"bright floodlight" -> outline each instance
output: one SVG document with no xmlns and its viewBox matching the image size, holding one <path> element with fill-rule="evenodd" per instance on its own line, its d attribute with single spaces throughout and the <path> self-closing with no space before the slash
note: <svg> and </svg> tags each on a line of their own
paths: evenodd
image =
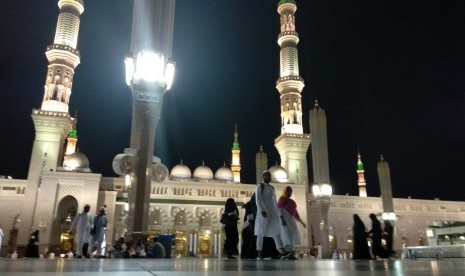
<svg viewBox="0 0 465 276">
<path fill-rule="evenodd" d="M 175 68 L 175 64 L 173 62 L 169 61 L 167 64 L 165 72 L 166 89 L 169 90 L 170 90 L 172 84 L 174 79 Z"/>
<path fill-rule="evenodd" d="M 312 187 L 312 191 L 315 197 L 330 197 L 332 194 L 332 186 L 328 184 L 314 184 Z"/>
<path fill-rule="evenodd" d="M 149 82 L 156 82 L 164 79 L 164 59 L 163 54 L 146 51 L 142 51 L 137 55 L 135 65 L 134 80 L 141 80 Z"/>
<path fill-rule="evenodd" d="M 386 213 L 387 212 L 383 213 L 382 214 L 382 219 L 384 220 L 395 221 L 396 219 L 396 214 L 392 212 Z"/>
<path fill-rule="evenodd" d="M 322 184 L 320 189 L 323 196 L 331 196 L 332 194 L 332 186 L 328 184 Z"/>
<path fill-rule="evenodd" d="M 123 61 L 125 62 L 126 72 L 126 84 L 129 86 L 131 86 L 132 78 L 133 80 L 134 70 L 134 60 L 132 57 L 128 57 Z"/>
</svg>

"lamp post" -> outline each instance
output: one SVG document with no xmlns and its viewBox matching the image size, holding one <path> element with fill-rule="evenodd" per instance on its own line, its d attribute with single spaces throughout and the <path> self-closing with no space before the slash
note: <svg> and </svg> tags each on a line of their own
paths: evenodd
<svg viewBox="0 0 465 276">
<path fill-rule="evenodd" d="M 332 186 L 329 184 L 322 183 L 324 184 L 314 184 L 312 187 L 312 192 L 315 197 L 316 201 L 320 206 L 321 222 L 320 221 L 321 238 L 322 254 L 322 258 L 330 258 L 331 256 L 330 248 L 329 243 L 329 234 L 328 215 L 330 204 L 330 200 L 332 193 Z"/>
<path fill-rule="evenodd" d="M 143 236 L 147 233 L 152 181 L 163 180 L 168 171 L 159 158 L 153 156 L 154 151 L 155 133 L 163 103 L 163 96 L 172 84 L 174 73 L 174 63 L 170 61 L 172 50 L 175 4 L 175 0 L 134 0 L 133 18 L 130 49 L 131 55 L 125 59 L 126 71 L 126 82 L 132 92 L 132 113 L 130 147 L 125 149 L 123 153 L 116 155 L 113 161 L 113 169 L 118 175 L 126 176 L 126 188 L 128 192 L 128 199 L 127 236 L 138 237 Z"/>
<path fill-rule="evenodd" d="M 174 74 L 174 63 L 166 61 L 162 53 L 143 50 L 133 57 L 127 57 L 125 61 L 126 69 L 126 82 L 131 88 L 133 96 L 133 108 L 131 132 L 131 144 L 129 149 L 125 149 L 124 153 L 117 155 L 113 161 L 113 169 L 117 174 L 126 176 L 126 187 L 128 191 L 129 204 L 128 221 L 128 234 L 134 237 L 145 235 L 148 228 L 148 217 L 150 201 L 151 187 L 151 182 L 154 177 L 153 167 L 156 162 L 153 155 L 154 149 L 155 131 L 163 104 L 162 99 L 164 94 L 171 86 Z"/>
</svg>

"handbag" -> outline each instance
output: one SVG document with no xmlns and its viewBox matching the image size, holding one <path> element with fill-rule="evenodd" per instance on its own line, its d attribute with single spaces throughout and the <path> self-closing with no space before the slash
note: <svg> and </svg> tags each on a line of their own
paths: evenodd
<svg viewBox="0 0 465 276">
<path fill-rule="evenodd" d="M 224 213 L 223 213 L 221 217 L 220 222 L 221 223 L 225 225 L 229 225 L 230 224 L 230 220 L 228 215 Z"/>
</svg>

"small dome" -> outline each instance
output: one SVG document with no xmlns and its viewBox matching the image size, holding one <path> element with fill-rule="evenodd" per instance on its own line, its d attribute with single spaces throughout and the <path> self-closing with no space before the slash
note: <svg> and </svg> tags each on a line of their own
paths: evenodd
<svg viewBox="0 0 465 276">
<path fill-rule="evenodd" d="M 283 183 L 288 182 L 288 177 L 287 173 L 285 169 L 279 165 L 273 165 L 269 170 L 271 174 L 272 182 L 278 182 Z"/>
<path fill-rule="evenodd" d="M 213 174 L 212 170 L 208 167 L 204 165 L 201 165 L 194 170 L 193 177 L 196 181 L 205 181 L 212 180 L 213 178 Z"/>
<path fill-rule="evenodd" d="M 216 171 L 215 175 L 215 179 L 219 181 L 231 182 L 234 180 L 234 176 L 232 171 L 231 168 L 224 166 L 223 166 Z"/>
<path fill-rule="evenodd" d="M 89 160 L 87 156 L 84 153 L 80 152 L 75 152 L 64 157 L 63 167 L 68 168 L 72 170 L 79 169 L 88 169 L 89 167 Z"/>
<path fill-rule="evenodd" d="M 173 179 L 191 179 L 192 177 L 192 173 L 189 167 L 188 166 L 181 163 L 173 167 L 170 174 L 170 178 Z"/>
</svg>

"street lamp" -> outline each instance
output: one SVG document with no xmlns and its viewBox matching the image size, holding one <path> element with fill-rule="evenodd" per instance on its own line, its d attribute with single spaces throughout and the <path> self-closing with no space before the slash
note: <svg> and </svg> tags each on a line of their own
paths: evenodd
<svg viewBox="0 0 465 276">
<path fill-rule="evenodd" d="M 329 234 L 328 215 L 330 204 L 330 198 L 332 194 L 332 185 L 324 183 L 322 184 L 314 184 L 312 187 L 312 192 L 317 202 L 320 206 L 320 211 L 322 219 L 320 223 L 321 236 L 322 256 L 324 258 L 330 258 L 331 255 L 329 243 Z"/>
<path fill-rule="evenodd" d="M 165 57 L 161 53 L 144 50 L 136 55 L 135 59 L 132 57 L 126 57 L 125 61 L 126 73 L 126 82 L 128 86 L 132 87 L 135 85 L 139 85 L 144 84 L 149 85 L 154 83 L 158 83 L 160 87 L 170 90 L 174 77 L 175 64 L 169 60 L 165 63 Z"/>
<path fill-rule="evenodd" d="M 165 166 L 159 163 L 159 159 L 153 156 L 156 127 L 159 119 L 163 103 L 163 94 L 170 89 L 174 76 L 174 63 L 165 59 L 164 55 L 160 52 L 148 50 L 142 50 L 135 55 L 125 59 L 126 71 L 126 82 L 133 92 L 133 103 L 130 148 L 126 148 L 123 153 L 116 155 L 112 162 L 113 169 L 118 175 L 125 176 L 125 184 L 128 195 L 129 208 L 128 213 L 128 235 L 136 237 L 145 235 L 148 228 L 148 217 L 150 204 L 151 184 L 152 180 L 165 179 L 160 176 L 160 166 L 164 175 L 168 174 Z"/>
</svg>

